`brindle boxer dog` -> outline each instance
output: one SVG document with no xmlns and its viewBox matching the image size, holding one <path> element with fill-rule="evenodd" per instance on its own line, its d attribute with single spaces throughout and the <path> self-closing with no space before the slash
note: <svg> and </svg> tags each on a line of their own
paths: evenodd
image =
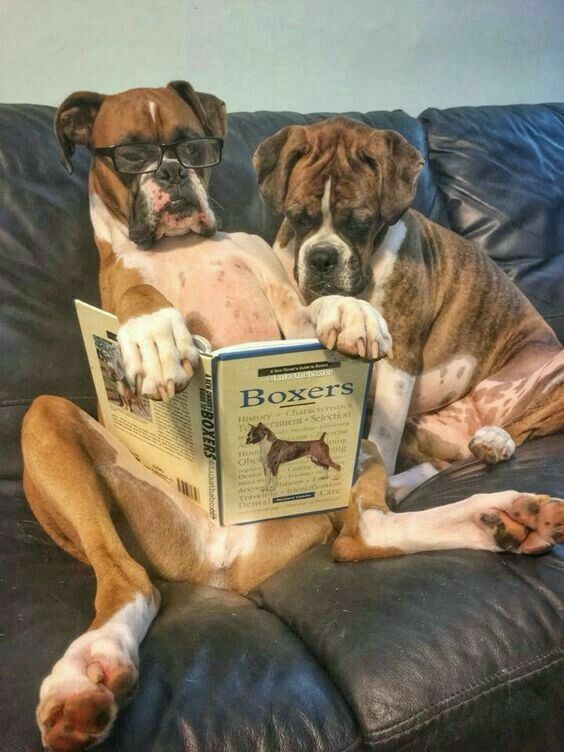
<svg viewBox="0 0 564 752">
<path fill-rule="evenodd" d="M 489 464 L 510 458 L 519 443 L 564 429 L 564 352 L 555 334 L 509 278 L 480 249 L 411 209 L 417 178 L 424 164 L 420 153 L 397 132 L 376 130 L 349 118 L 337 117 L 309 126 L 288 126 L 261 144 L 253 157 L 261 191 L 268 204 L 285 217 L 274 248 L 304 299 L 311 300 L 320 295 L 351 295 L 371 302 L 385 318 L 393 338 L 393 353 L 375 369 L 374 402 L 369 437 L 378 447 L 390 475 L 394 473 L 399 448 L 400 468 L 416 466 L 390 480 L 397 497 L 454 461 L 474 456 Z"/>
<path fill-rule="evenodd" d="M 349 511 L 222 528 L 213 524 L 203 509 L 140 465 L 104 428 L 70 402 L 56 397 L 39 397 L 28 411 L 23 427 L 24 485 L 29 503 L 44 528 L 65 551 L 93 567 L 97 581 L 95 617 L 89 630 L 73 642 L 41 685 L 37 717 L 44 744 L 59 752 L 81 750 L 104 740 L 137 678 L 138 648 L 158 610 L 160 596 L 150 576 L 210 584 L 244 593 L 305 549 L 332 538 L 336 559 L 389 556 L 435 548 L 469 547 L 497 551 L 508 549 L 527 553 L 548 547 L 561 536 L 558 525 L 564 503 L 546 497 L 510 491 L 473 497 L 439 510 L 393 515 L 385 508 L 386 474 L 374 445 L 366 442 Z M 88 146 L 93 156 L 89 181 L 92 223 L 101 260 L 100 285 L 103 306 L 120 318 L 119 338 L 130 385 L 143 395 L 166 400 L 187 384 L 197 355 L 188 329 L 208 336 L 216 346 L 249 340 L 318 335 L 327 346 L 374 359 L 389 351 L 390 341 L 384 320 L 368 303 L 350 298 L 319 298 L 305 307 L 272 250 L 256 236 L 219 234 L 206 193 L 210 166 L 217 158 L 226 127 L 224 104 L 214 96 L 198 93 L 185 81 L 157 89 L 139 89 L 109 97 L 85 91 L 69 96 L 56 113 L 56 132 L 68 167 L 76 144 Z M 117 530 L 111 514 L 116 508 L 125 524 Z M 143 566 L 129 551 L 142 555 Z"/>
</svg>

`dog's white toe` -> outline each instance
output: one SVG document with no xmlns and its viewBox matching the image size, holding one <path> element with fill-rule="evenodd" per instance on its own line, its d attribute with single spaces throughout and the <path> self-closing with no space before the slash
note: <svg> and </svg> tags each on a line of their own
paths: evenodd
<svg viewBox="0 0 564 752">
<path fill-rule="evenodd" d="M 476 458 L 487 464 L 493 464 L 510 459 L 513 455 L 515 451 L 515 443 L 509 434 L 503 428 L 496 426 L 482 426 L 475 434 L 469 443 L 469 448 Z"/>
<path fill-rule="evenodd" d="M 132 387 L 147 397 L 168 401 L 175 393 L 182 390 L 189 383 L 199 359 L 199 353 L 186 326 L 182 314 L 174 308 L 168 307 L 152 313 L 132 318 L 123 324 L 118 331 L 118 339 L 121 349 L 127 378 Z"/>
</svg>

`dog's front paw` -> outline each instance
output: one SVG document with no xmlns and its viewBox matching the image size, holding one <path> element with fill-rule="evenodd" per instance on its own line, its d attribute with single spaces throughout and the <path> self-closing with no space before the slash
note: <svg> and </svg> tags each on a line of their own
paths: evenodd
<svg viewBox="0 0 564 752">
<path fill-rule="evenodd" d="M 310 307 L 318 338 L 328 349 L 334 349 L 346 355 L 375 361 L 392 353 L 392 340 L 386 321 L 372 305 L 365 301 L 343 296 L 333 295 L 317 299 Z"/>
<path fill-rule="evenodd" d="M 515 443 L 511 437 L 503 428 L 496 426 L 484 426 L 478 429 L 469 443 L 469 448 L 475 457 L 486 464 L 493 464 L 510 459 L 513 455 L 515 451 Z"/>
<path fill-rule="evenodd" d="M 186 387 L 192 376 L 199 359 L 199 353 L 186 326 L 182 314 L 173 307 L 166 307 L 154 312 L 129 319 L 120 327 L 117 337 L 120 345 L 127 378 L 135 392 L 154 399 L 168 401 L 173 395 Z"/>
</svg>

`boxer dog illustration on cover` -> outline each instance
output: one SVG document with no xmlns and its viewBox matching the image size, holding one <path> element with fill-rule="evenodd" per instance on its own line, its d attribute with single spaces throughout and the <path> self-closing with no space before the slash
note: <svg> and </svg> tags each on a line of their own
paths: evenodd
<svg viewBox="0 0 564 752">
<path fill-rule="evenodd" d="M 443 508 L 395 515 L 386 506 L 387 475 L 374 443 L 364 442 L 359 462 L 359 476 L 346 511 L 228 527 L 215 526 L 206 511 L 142 466 L 118 440 L 71 402 L 51 395 L 36 398 L 25 418 L 22 435 L 25 494 L 39 522 L 61 548 L 93 568 L 96 577 L 95 616 L 89 630 L 73 641 L 41 685 L 37 715 L 43 743 L 56 752 L 83 750 L 104 740 L 137 679 L 140 645 L 159 608 L 160 596 L 150 577 L 210 584 L 244 593 L 311 546 L 333 538 L 335 558 L 342 560 L 383 557 L 441 548 L 471 548 L 528 553 L 546 549 L 561 538 L 562 502 L 542 495 L 512 491 L 477 495 Z M 76 146 L 86 146 L 92 155 L 89 179 L 90 213 L 100 257 L 99 284 L 103 308 L 118 315 L 118 336 L 128 382 L 138 395 L 167 401 L 187 385 L 199 355 L 190 333 L 206 336 L 214 347 L 254 340 L 318 336 L 322 343 L 350 355 L 376 360 L 390 351 L 391 341 L 384 319 L 367 301 L 332 295 L 304 303 L 272 249 L 259 238 L 241 233 L 219 234 L 207 193 L 211 167 L 219 161 L 226 128 L 225 104 L 214 96 L 197 92 L 186 81 L 176 81 L 163 88 L 137 89 L 109 96 L 83 91 L 70 95 L 56 112 L 55 131 L 68 170 Z M 291 165 L 297 162 L 274 143 L 261 152 L 259 170 L 263 191 L 268 183 L 282 205 L 286 199 Z M 113 522 L 116 510 L 143 557 L 144 566 L 132 557 Z M 384 220 L 390 222 L 408 203 L 392 190 Z M 320 209 L 326 181 L 323 170 L 311 210 Z M 407 391 L 411 365 L 394 361 L 390 369 L 403 372 Z M 407 164 L 407 195 L 417 170 Z M 396 334 L 401 344 L 407 335 L 400 326 Z M 358 274 L 366 268 L 357 261 Z"/>
<path fill-rule="evenodd" d="M 272 430 L 261 422 L 256 426 L 250 425 L 245 444 L 260 444 L 260 456 L 266 479 L 266 490 L 275 490 L 277 485 L 278 471 L 281 464 L 293 461 L 302 457 L 310 457 L 313 463 L 324 469 L 324 477 L 328 477 L 329 467 L 339 471 L 342 467 L 331 459 L 329 447 L 325 440 L 326 432 L 322 433 L 319 439 L 307 441 L 284 440 L 276 437 Z"/>
<path fill-rule="evenodd" d="M 397 132 L 374 129 L 344 116 L 309 125 L 287 126 L 261 144 L 253 158 L 264 200 L 284 218 L 274 247 L 296 288 L 307 302 L 330 294 L 348 295 L 371 302 L 386 320 L 393 340 L 393 353 L 375 368 L 370 438 L 378 447 L 390 476 L 398 469 L 412 468 L 390 480 L 398 498 L 451 462 L 473 456 L 489 464 L 511 458 L 516 446 L 529 439 L 564 429 L 564 352 L 554 332 L 513 283 L 482 250 L 410 208 L 423 162 L 420 152 Z"/>
</svg>

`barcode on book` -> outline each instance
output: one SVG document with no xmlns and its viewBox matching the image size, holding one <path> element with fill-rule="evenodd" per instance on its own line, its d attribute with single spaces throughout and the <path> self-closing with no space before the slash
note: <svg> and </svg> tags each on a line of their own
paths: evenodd
<svg viewBox="0 0 564 752">
<path fill-rule="evenodd" d="M 198 488 L 184 480 L 177 478 L 177 485 L 178 489 L 181 493 L 198 502 L 200 501 L 200 496 Z"/>
</svg>

